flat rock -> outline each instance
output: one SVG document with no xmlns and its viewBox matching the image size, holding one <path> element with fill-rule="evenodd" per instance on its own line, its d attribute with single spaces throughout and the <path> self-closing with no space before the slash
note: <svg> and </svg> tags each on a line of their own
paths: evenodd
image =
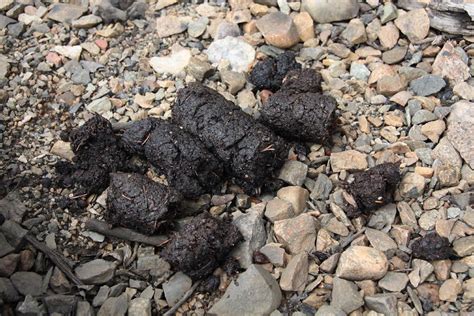
<svg viewBox="0 0 474 316">
<path fill-rule="evenodd" d="M 310 215 L 304 213 L 294 218 L 274 222 L 274 232 L 277 239 L 291 254 L 297 254 L 304 251 L 309 252 L 313 251 L 315 247 L 317 228 L 316 220 Z"/>
<path fill-rule="evenodd" d="M 178 272 L 170 278 L 167 282 L 163 284 L 163 289 L 166 300 L 169 306 L 172 306 L 176 304 L 192 286 L 192 279 L 185 274 L 181 272 Z"/>
<path fill-rule="evenodd" d="M 87 11 L 87 8 L 77 5 L 62 3 L 53 4 L 47 16 L 50 19 L 58 22 L 65 23 L 70 23 L 74 20 L 78 19 L 83 13 Z"/>
<path fill-rule="evenodd" d="M 97 316 L 122 316 L 126 315 L 128 307 L 128 297 L 126 293 L 124 293 L 117 297 L 111 297 L 106 300 L 99 310 L 97 314 Z"/>
<path fill-rule="evenodd" d="M 405 14 L 399 15 L 397 19 L 395 20 L 395 24 L 400 30 L 411 42 L 415 42 L 419 41 L 423 39 L 428 35 L 430 27 L 430 20 L 428 15 L 425 9 L 417 9 L 409 11 Z"/>
<path fill-rule="evenodd" d="M 93 101 L 87 105 L 86 104 L 86 108 L 88 111 L 100 114 L 104 114 L 108 112 L 112 109 L 112 104 L 109 98 L 105 96 L 105 97 L 100 98 Z"/>
<path fill-rule="evenodd" d="M 474 135 L 474 104 L 466 101 L 459 101 L 452 106 L 452 110 L 448 118 L 448 124 L 447 135 L 450 142 L 456 149 L 467 164 L 472 168 L 474 168 L 474 138 L 471 136 Z"/>
<path fill-rule="evenodd" d="M 397 272 L 393 272 L 389 271 L 378 283 L 378 285 L 382 288 L 388 291 L 393 292 L 400 292 L 404 290 L 409 280 L 408 276 L 404 273 Z"/>
<path fill-rule="evenodd" d="M 432 74 L 437 75 L 450 80 L 456 83 L 461 82 L 469 78 L 470 74 L 469 67 L 464 60 L 463 55 L 458 49 L 454 47 L 453 42 L 447 41 L 441 50 L 437 55 L 435 60 L 432 66 Z"/>
<path fill-rule="evenodd" d="M 80 280 L 87 284 L 102 284 L 106 283 L 113 278 L 115 271 L 116 265 L 112 262 L 101 259 L 96 259 L 89 262 L 80 265 L 75 269 L 75 273 Z"/>
<path fill-rule="evenodd" d="M 14 273 L 10 278 L 11 281 L 19 293 L 25 296 L 27 295 L 38 296 L 42 294 L 42 276 L 34 272 L 19 271 Z"/>
<path fill-rule="evenodd" d="M 128 309 L 128 316 L 150 316 L 152 315 L 151 308 L 151 303 L 150 299 L 140 297 L 134 299 L 130 301 Z"/>
<path fill-rule="evenodd" d="M 406 55 L 407 51 L 407 47 L 403 46 L 397 46 L 387 51 L 382 54 L 382 59 L 385 63 L 390 64 L 395 64 L 400 62 L 403 61 Z"/>
<path fill-rule="evenodd" d="M 7 27 L 9 25 L 17 22 L 17 21 L 4 15 L 1 15 L 0 13 L 0 28 L 3 29 Z"/>
<path fill-rule="evenodd" d="M 273 312 L 280 304 L 282 298 L 282 294 L 278 284 L 271 274 L 262 267 L 257 265 L 251 265 L 244 273 L 240 274 L 236 281 L 233 282 L 229 285 L 221 299 L 209 310 L 209 314 L 213 314 L 225 316 L 240 315 L 267 315 Z"/>
<path fill-rule="evenodd" d="M 331 153 L 330 159 L 331 167 L 334 172 L 339 172 L 344 170 L 353 171 L 360 171 L 364 170 L 368 168 L 367 155 L 358 151 L 354 150 L 350 150 L 341 152 Z"/>
<path fill-rule="evenodd" d="M 456 279 L 449 279 L 445 281 L 444 282 L 439 289 L 439 299 L 443 301 L 454 302 L 456 302 L 458 294 L 462 292 L 462 286 L 460 281 Z"/>
<path fill-rule="evenodd" d="M 287 160 L 281 169 L 278 178 L 286 182 L 291 185 L 300 186 L 304 183 L 308 169 L 307 165 L 299 161 L 289 160 L 288 162 Z"/>
<path fill-rule="evenodd" d="M 260 212 L 251 209 L 248 213 L 241 215 L 233 221 L 234 225 L 238 228 L 244 239 L 245 240 L 234 248 L 232 255 L 239 260 L 240 265 L 244 268 L 246 268 L 252 264 L 254 252 L 260 249 L 265 244 L 267 237 L 265 227 L 265 223 Z"/>
<path fill-rule="evenodd" d="M 185 70 L 188 65 L 190 61 L 192 56 L 191 52 L 187 49 L 181 49 L 177 51 L 173 51 L 170 55 L 161 57 L 152 57 L 149 61 L 150 66 L 159 74 L 172 74 L 176 75 Z"/>
<path fill-rule="evenodd" d="M 458 239 L 453 242 L 453 249 L 456 253 L 458 255 L 461 257 L 465 257 L 474 254 L 474 236 L 467 236 Z"/>
<path fill-rule="evenodd" d="M 277 191 L 277 197 L 282 200 L 289 202 L 292 205 L 295 215 L 299 215 L 304 211 L 306 207 L 306 203 L 309 198 L 309 192 L 305 189 L 299 186 L 289 186 L 281 189 Z"/>
<path fill-rule="evenodd" d="M 341 310 L 348 314 L 349 314 L 364 305 L 364 301 L 362 295 L 359 293 L 357 285 L 353 282 L 342 279 L 336 276 L 333 280 L 333 285 L 331 301 L 331 306 Z"/>
<path fill-rule="evenodd" d="M 284 266 L 285 262 L 285 251 L 281 246 L 283 245 L 276 243 L 269 243 L 262 247 L 259 251 L 266 256 L 271 263 L 275 266 L 280 267 Z"/>
<path fill-rule="evenodd" d="M 397 249 L 397 245 L 395 241 L 385 233 L 381 231 L 374 229 L 370 228 L 366 228 L 365 234 L 370 243 L 374 248 L 379 250 L 383 252 L 392 249 Z"/>
<path fill-rule="evenodd" d="M 387 273 L 388 267 L 388 261 L 384 253 L 374 248 L 362 246 L 352 246 L 343 252 L 339 260 L 336 275 L 341 278 L 348 280 L 358 281 L 365 280 L 377 280 L 383 277 Z"/>
<path fill-rule="evenodd" d="M 434 75 L 425 75 L 410 82 L 410 87 L 416 95 L 423 96 L 428 96 L 436 93 L 446 86 L 446 83 L 442 77 Z"/>
<path fill-rule="evenodd" d="M 302 0 L 302 11 L 308 12 L 316 22 L 321 23 L 327 23 L 339 21 L 348 20 L 354 17 L 358 14 L 359 9 L 359 5 L 357 0 L 335 0 L 331 1 L 321 0 Z"/>
<path fill-rule="evenodd" d="M 378 313 L 388 316 L 398 316 L 397 307 L 397 297 L 393 294 L 376 294 L 369 296 L 365 296 L 364 299 L 366 306 L 370 309 Z"/>
<path fill-rule="evenodd" d="M 79 45 L 75 45 L 77 46 L 56 46 L 54 47 L 54 51 L 61 55 L 66 57 L 70 59 L 78 61 L 80 57 L 82 51 L 82 47 Z"/>
<path fill-rule="evenodd" d="M 74 28 L 83 29 L 87 29 L 95 26 L 101 23 L 103 19 L 99 17 L 91 14 L 91 15 L 84 16 L 76 20 L 72 21 L 72 25 Z"/>
<path fill-rule="evenodd" d="M 308 257 L 307 253 L 303 252 L 294 256 L 293 256 L 286 267 L 283 271 L 280 280 L 280 288 L 285 291 L 303 291 L 305 287 L 306 283 L 308 279 L 308 270 L 309 266 Z"/>
<path fill-rule="evenodd" d="M 231 37 L 226 37 L 226 38 L 213 41 L 209 47 L 207 51 L 208 58 L 210 62 L 218 64 L 222 60 L 227 60 L 230 64 L 233 71 L 242 72 L 247 71 L 253 62 L 255 58 L 255 49 L 251 45 L 239 38 Z"/>
<path fill-rule="evenodd" d="M 269 44 L 279 48 L 289 48 L 293 46 L 299 42 L 299 35 L 296 27 L 291 17 L 288 15 L 281 12 L 275 12 L 266 15 L 261 18 L 257 20 L 256 25 L 258 29 L 264 37 L 266 42 Z"/>
<path fill-rule="evenodd" d="M 184 20 L 176 16 L 170 15 L 166 15 L 161 17 L 157 18 L 156 23 L 156 30 L 159 37 L 163 38 L 167 37 L 184 32 L 187 28 L 187 25 Z"/>
<path fill-rule="evenodd" d="M 279 198 L 275 198 L 267 202 L 265 209 L 265 216 L 272 222 L 287 219 L 296 216 L 293 206 L 290 202 L 283 200 Z"/>
<path fill-rule="evenodd" d="M 454 94 L 455 94 L 466 100 L 470 101 L 474 100 L 474 87 L 468 83 L 466 82 L 459 82 L 454 86 L 453 90 Z"/>
</svg>

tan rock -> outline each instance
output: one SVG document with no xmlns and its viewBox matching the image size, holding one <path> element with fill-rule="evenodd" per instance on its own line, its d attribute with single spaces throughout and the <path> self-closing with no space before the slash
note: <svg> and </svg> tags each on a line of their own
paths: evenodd
<svg viewBox="0 0 474 316">
<path fill-rule="evenodd" d="M 183 19 L 176 16 L 170 15 L 166 15 L 161 17 L 157 18 L 156 23 L 156 29 L 158 36 L 162 38 L 177 34 L 184 32 L 187 28 L 187 26 Z"/>
<path fill-rule="evenodd" d="M 273 222 L 294 217 L 296 215 L 293 208 L 292 204 L 284 200 L 278 198 L 274 198 L 267 203 L 265 209 L 265 216 L 272 222 Z"/>
<path fill-rule="evenodd" d="M 430 179 L 433 175 L 434 171 L 433 168 L 428 167 L 424 167 L 418 166 L 416 167 L 415 168 L 415 173 L 416 173 L 426 178 Z"/>
<path fill-rule="evenodd" d="M 437 121 L 432 121 L 425 124 L 421 127 L 421 131 L 423 135 L 429 138 L 433 143 L 437 143 L 442 133 L 445 131 L 446 127 L 444 120 L 435 120 Z"/>
<path fill-rule="evenodd" d="M 458 294 L 461 292 L 462 288 L 461 283 L 459 280 L 455 279 L 447 279 L 441 286 L 439 290 L 439 296 L 440 300 L 445 301 L 452 302 L 456 302 Z"/>
<path fill-rule="evenodd" d="M 274 12 L 266 15 L 258 20 L 257 19 L 256 25 L 259 30 L 262 34 L 268 44 L 275 46 L 279 48 L 289 48 L 293 46 L 299 42 L 299 35 L 297 29 L 290 16 L 280 12 Z"/>
<path fill-rule="evenodd" d="M 442 49 L 438 54 L 432 66 L 432 74 L 441 76 L 449 79 L 455 82 L 461 82 L 469 78 L 470 74 L 468 65 L 463 61 L 462 55 L 454 46 L 452 42 L 449 41 L 445 43 Z"/>
<path fill-rule="evenodd" d="M 406 87 L 406 83 L 402 80 L 400 76 L 396 75 L 392 76 L 385 76 L 381 78 L 377 81 L 377 92 L 386 96 L 392 96 L 398 92 L 403 91 Z"/>
<path fill-rule="evenodd" d="M 358 117 L 359 129 L 364 133 L 368 134 L 370 133 L 370 129 L 368 121 L 366 117 L 367 116 L 362 115 Z"/>
<path fill-rule="evenodd" d="M 397 93 L 390 98 L 390 101 L 394 102 L 404 107 L 413 96 L 411 92 L 407 91 L 401 91 Z"/>
<path fill-rule="evenodd" d="M 70 143 L 62 141 L 63 140 L 57 140 L 53 145 L 50 150 L 52 154 L 70 161 L 74 158 L 74 153 L 73 153 L 71 148 Z"/>
<path fill-rule="evenodd" d="M 384 49 L 389 49 L 393 48 L 397 44 L 399 37 L 399 31 L 397 27 L 391 22 L 390 22 L 385 25 L 381 27 L 377 35 L 381 44 Z"/>
<path fill-rule="evenodd" d="M 309 267 L 308 256 L 306 252 L 302 252 L 302 253 L 295 255 L 289 262 L 287 266 L 283 271 L 280 280 L 280 288 L 285 291 L 300 291 L 304 290 L 306 283 L 308 279 L 308 269 Z"/>
<path fill-rule="evenodd" d="M 308 214 L 304 213 L 294 218 L 274 222 L 274 232 L 277 239 L 290 253 L 295 254 L 303 252 L 312 252 L 315 248 L 316 234 L 318 227 L 316 220 Z"/>
<path fill-rule="evenodd" d="M 401 127 L 404 125 L 404 121 L 403 116 L 397 114 L 393 112 L 387 112 L 384 116 L 384 120 L 386 124 L 392 126 L 397 127 Z"/>
<path fill-rule="evenodd" d="M 350 46 L 363 43 L 367 41 L 367 36 L 364 24 L 363 23 L 360 19 L 356 18 L 351 20 L 345 29 L 341 34 L 341 38 L 345 40 Z"/>
<path fill-rule="evenodd" d="M 379 64 L 375 64 L 373 68 L 371 68 L 371 74 L 369 78 L 368 83 L 371 84 L 375 83 L 382 78 L 386 76 L 396 76 L 396 72 L 392 66 L 384 64 L 378 63 Z"/>
<path fill-rule="evenodd" d="M 466 82 L 460 82 L 454 86 L 453 91 L 454 93 L 462 98 L 470 101 L 474 100 L 474 87 L 469 84 Z"/>
<path fill-rule="evenodd" d="M 362 246 L 352 246 L 341 254 L 336 272 L 336 275 L 341 278 L 348 280 L 358 281 L 365 280 L 377 280 L 382 278 L 387 273 L 388 267 L 388 261 L 384 253 L 374 248 Z"/>
<path fill-rule="evenodd" d="M 434 272 L 438 280 L 443 281 L 448 279 L 450 275 L 451 266 L 452 264 L 451 260 L 447 259 L 443 260 L 438 260 L 433 262 Z"/>
<path fill-rule="evenodd" d="M 309 14 L 310 13 L 304 12 L 300 12 L 294 16 L 293 21 L 296 27 L 298 33 L 301 40 L 302 41 L 304 42 L 315 37 L 314 25 L 313 20 Z"/>
<path fill-rule="evenodd" d="M 153 107 L 153 102 L 155 99 L 155 94 L 153 93 L 148 92 L 144 95 L 140 95 L 140 94 L 135 95 L 134 99 L 134 103 L 135 103 L 141 107 L 147 109 L 149 109 Z"/>
<path fill-rule="evenodd" d="M 119 23 L 114 23 L 116 24 L 111 24 L 105 28 L 102 29 L 96 32 L 97 35 L 107 38 L 114 38 L 124 33 L 125 29 L 123 25 Z"/>
<path fill-rule="evenodd" d="M 466 236 L 468 237 L 463 237 L 458 239 L 453 242 L 453 248 L 454 250 L 459 256 L 464 257 L 474 254 L 474 236 Z"/>
<path fill-rule="evenodd" d="M 425 186 L 425 178 L 417 173 L 407 173 L 403 178 L 399 186 L 400 193 L 402 197 L 409 198 L 415 198 L 419 196 L 423 193 Z"/>
<path fill-rule="evenodd" d="M 306 207 L 306 203 L 309 198 L 309 194 L 308 190 L 298 186 L 288 186 L 281 189 L 277 191 L 277 197 L 282 200 L 289 202 L 292 206 L 295 213 L 295 215 L 299 215 L 304 211 Z"/>
<path fill-rule="evenodd" d="M 356 171 L 360 171 L 365 170 L 368 166 L 367 159 L 367 155 L 355 150 L 349 150 L 345 151 L 336 153 L 331 153 L 330 159 L 332 170 L 335 172 L 339 172 L 345 170 Z"/>
<path fill-rule="evenodd" d="M 249 8 L 252 15 L 259 17 L 266 15 L 268 13 L 269 9 L 267 6 L 261 4 L 253 3 L 251 3 Z"/>
<path fill-rule="evenodd" d="M 398 18 L 395 20 L 395 24 L 400 30 L 403 34 L 407 36 L 410 41 L 415 42 L 419 41 L 423 39 L 428 35 L 430 27 L 430 20 L 428 15 L 425 9 L 417 9 L 409 11 L 405 14 L 400 14 Z"/>
</svg>

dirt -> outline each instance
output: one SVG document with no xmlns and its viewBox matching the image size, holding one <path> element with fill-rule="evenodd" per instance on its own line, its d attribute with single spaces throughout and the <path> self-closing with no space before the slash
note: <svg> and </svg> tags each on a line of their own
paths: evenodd
<svg viewBox="0 0 474 316">
<path fill-rule="evenodd" d="M 251 116 L 245 113 L 238 107 L 217 92 L 199 83 L 194 83 L 178 91 L 178 97 L 173 109 L 173 121 L 201 140 L 205 146 L 223 162 L 226 174 L 234 178 L 235 182 L 243 188 L 247 193 L 251 194 L 264 183 L 265 179 L 281 167 L 288 155 L 289 145 L 284 139 L 276 135 L 268 128 L 254 120 Z"/>
<path fill-rule="evenodd" d="M 324 95 L 320 93 L 311 91 L 320 91 L 321 77 L 315 70 L 309 70 L 291 72 L 282 89 L 270 96 L 267 102 L 264 103 L 261 110 L 261 121 L 266 125 L 270 127 L 280 135 L 286 138 L 298 141 L 302 141 L 322 143 L 327 143 L 332 133 L 335 122 L 335 112 L 337 105 L 336 101 L 333 97 Z"/>
<path fill-rule="evenodd" d="M 115 226 L 120 226 L 133 229 L 146 234 L 153 234 L 165 223 L 174 218 L 177 213 L 176 205 L 180 199 L 180 195 L 173 189 L 169 187 L 153 181 L 144 175 L 123 173 L 111 173 L 111 182 L 107 194 L 107 210 L 105 216 L 106 220 L 111 224 Z"/>
<path fill-rule="evenodd" d="M 287 51 L 274 58 L 269 57 L 257 63 L 250 74 L 249 81 L 259 90 L 267 89 L 273 91 L 280 89 L 283 79 L 290 70 L 301 69 L 301 64 L 296 62 L 294 52 Z"/>
<path fill-rule="evenodd" d="M 448 239 L 439 235 L 435 232 L 432 232 L 414 241 L 411 246 L 412 252 L 413 257 L 421 259 L 430 261 L 447 259 L 451 258 L 455 254 L 451 247 Z"/>
<path fill-rule="evenodd" d="M 354 181 L 348 184 L 348 191 L 354 199 L 356 204 L 348 208 L 347 215 L 351 218 L 357 217 L 372 210 L 377 209 L 386 204 L 393 202 L 393 195 L 401 179 L 399 167 L 399 164 L 391 163 L 384 163 L 371 168 L 363 172 L 354 174 Z"/>
<path fill-rule="evenodd" d="M 175 234 L 170 241 L 161 252 L 164 259 L 170 263 L 174 270 L 178 271 L 182 271 L 195 280 L 204 278 L 212 274 L 215 269 L 225 262 L 226 258 L 235 245 L 236 245 L 242 240 L 242 236 L 237 228 L 227 219 L 223 220 L 212 216 L 208 212 L 203 212 L 190 220 L 182 229 L 179 233 Z"/>
<path fill-rule="evenodd" d="M 59 162 L 56 166 L 56 170 L 59 175 L 57 182 L 60 186 L 67 187 L 74 187 L 77 195 L 90 194 L 94 193 L 99 194 L 109 186 L 109 173 L 117 171 L 123 171 L 133 169 L 129 162 L 129 156 L 121 147 L 119 143 L 119 138 L 114 134 L 110 122 L 101 116 L 95 115 L 83 125 L 73 130 L 67 135 L 63 135 L 63 138 L 70 141 L 72 149 L 75 155 L 72 163 L 65 161 Z"/>
</svg>

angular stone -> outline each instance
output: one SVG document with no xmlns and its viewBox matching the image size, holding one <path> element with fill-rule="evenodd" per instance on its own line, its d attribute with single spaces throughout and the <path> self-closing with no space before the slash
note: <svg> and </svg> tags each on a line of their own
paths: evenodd
<svg viewBox="0 0 474 316">
<path fill-rule="evenodd" d="M 267 202 L 265 210 L 265 216 L 272 222 L 273 222 L 294 217 L 296 215 L 293 208 L 292 204 L 290 202 L 277 198 L 275 198 Z"/>
<path fill-rule="evenodd" d="M 128 316 L 150 316 L 152 315 L 151 310 L 151 303 L 150 299 L 140 297 L 134 299 L 130 301 L 128 311 Z"/>
<path fill-rule="evenodd" d="M 466 236 L 468 237 L 463 237 L 458 239 L 453 242 L 453 250 L 461 257 L 465 257 L 474 254 L 474 236 Z"/>
<path fill-rule="evenodd" d="M 437 120 L 435 121 L 429 122 L 425 124 L 421 127 L 421 131 L 424 136 L 425 136 L 434 143 L 437 143 L 442 133 L 445 131 L 446 127 L 444 120 Z"/>
<path fill-rule="evenodd" d="M 396 75 L 394 76 L 385 76 L 381 78 L 377 81 L 377 92 L 385 96 L 391 96 L 405 89 L 406 86 L 400 76 Z"/>
<path fill-rule="evenodd" d="M 167 282 L 163 284 L 163 289 L 166 300 L 169 306 L 172 306 L 176 304 L 192 286 L 192 280 L 185 274 L 181 272 L 178 272 L 170 278 Z"/>
<path fill-rule="evenodd" d="M 399 31 L 397 27 L 392 23 L 391 22 L 386 25 L 380 28 L 379 32 L 377 33 L 380 43 L 384 49 L 392 49 L 397 44 L 399 37 Z"/>
<path fill-rule="evenodd" d="M 434 75 L 425 75 L 410 82 L 410 87 L 416 95 L 423 96 L 428 96 L 436 93 L 446 86 L 446 82 L 444 81 L 442 77 Z"/>
<path fill-rule="evenodd" d="M 20 300 L 20 296 L 10 280 L 7 278 L 0 277 L 0 299 L 5 302 L 12 303 L 14 303 Z"/>
<path fill-rule="evenodd" d="M 159 37 L 162 38 L 168 37 L 177 34 L 184 32 L 187 28 L 187 26 L 183 19 L 176 16 L 170 15 L 167 15 L 157 18 L 156 23 L 156 30 Z"/>
<path fill-rule="evenodd" d="M 474 135 L 474 104 L 466 101 L 459 101 L 452 106 L 452 110 L 448 120 L 448 124 L 447 135 L 449 140 L 456 149 L 471 168 L 474 168 L 474 138 L 471 136 Z"/>
<path fill-rule="evenodd" d="M 399 28 L 402 33 L 407 36 L 410 41 L 413 42 L 421 41 L 423 39 L 428 35 L 430 27 L 430 20 L 428 15 L 425 9 L 417 9 L 407 12 L 406 14 L 400 15 L 398 17 L 395 21 L 395 25 Z"/>
<path fill-rule="evenodd" d="M 364 23 L 359 19 L 358 18 L 356 19 L 352 19 L 349 23 L 345 29 L 341 34 L 341 38 L 345 40 L 351 46 L 359 44 L 364 43 L 367 41 L 367 36 Z"/>
<path fill-rule="evenodd" d="M 229 71 L 225 70 L 220 72 L 221 80 L 228 85 L 230 94 L 235 94 L 238 92 L 245 86 L 246 82 L 246 78 L 244 74 L 239 72 Z"/>
<path fill-rule="evenodd" d="M 456 302 L 458 294 L 461 293 L 462 289 L 461 283 L 459 280 L 455 279 L 449 279 L 445 281 L 444 281 L 439 290 L 439 299 L 443 301 L 454 302 Z"/>
<path fill-rule="evenodd" d="M 128 294 L 124 293 L 117 297 L 111 297 L 106 300 L 99 310 L 97 314 L 97 316 L 125 316 L 128 308 Z"/>
<path fill-rule="evenodd" d="M 341 310 L 348 314 L 349 314 L 364 305 L 364 301 L 362 295 L 359 293 L 357 285 L 353 282 L 349 281 L 337 277 L 333 279 L 333 284 L 331 306 Z"/>
<path fill-rule="evenodd" d="M 32 272 L 19 271 L 13 274 L 10 279 L 15 287 L 18 291 L 20 293 L 25 296 L 27 295 L 38 296 L 42 295 L 42 277 L 38 273 Z"/>
<path fill-rule="evenodd" d="M 474 87 L 466 82 L 460 82 L 454 86 L 453 90 L 454 94 L 455 94 L 466 100 L 470 101 L 474 100 Z"/>
<path fill-rule="evenodd" d="M 379 286 L 384 289 L 391 292 L 400 292 L 404 290 L 409 280 L 408 276 L 404 273 L 396 272 L 388 272 L 378 283 Z"/>
<path fill-rule="evenodd" d="M 198 81 L 202 81 L 206 78 L 212 74 L 213 70 L 212 66 L 206 61 L 201 60 L 195 57 L 192 57 L 189 62 L 186 68 L 186 72 L 190 74 L 192 76 Z"/>
<path fill-rule="evenodd" d="M 47 16 L 50 19 L 59 22 L 66 23 L 70 23 L 74 20 L 78 19 L 87 9 L 82 6 L 63 3 L 56 3 L 52 5 L 52 6 Z"/>
<path fill-rule="evenodd" d="M 403 197 L 408 198 L 415 198 L 423 194 L 425 186 L 425 178 L 417 173 L 407 173 L 403 178 L 399 186 L 400 193 Z"/>
<path fill-rule="evenodd" d="M 74 28 L 83 29 L 87 29 L 95 26 L 101 23 L 103 19 L 99 17 L 91 14 L 91 15 L 84 16 L 76 20 L 72 21 L 72 25 Z"/>
<path fill-rule="evenodd" d="M 246 213 L 236 218 L 233 222 L 235 226 L 239 229 L 244 239 L 245 240 L 234 248 L 232 255 L 239 260 L 240 265 L 244 268 L 246 268 L 252 264 L 254 252 L 260 249 L 265 244 L 267 237 L 265 227 L 265 223 L 260 212 L 255 210 L 251 210 Z"/>
<path fill-rule="evenodd" d="M 365 234 L 370 243 L 374 248 L 384 252 L 385 251 L 392 249 L 397 249 L 397 245 L 393 239 L 391 238 L 385 233 L 381 231 L 374 229 L 370 228 L 366 228 Z"/>
<path fill-rule="evenodd" d="M 463 81 L 470 77 L 470 73 L 469 68 L 465 61 L 464 62 L 463 56 L 458 49 L 455 48 L 452 42 L 448 41 L 444 45 L 442 49 L 438 54 L 432 66 L 432 74 L 440 76 L 446 78 L 455 82 L 455 83 Z"/>
<path fill-rule="evenodd" d="M 308 269 L 309 267 L 308 256 L 306 252 L 303 252 L 292 257 L 285 269 L 282 273 L 280 280 L 280 288 L 285 291 L 303 291 L 305 287 L 306 283 L 308 279 Z"/>
<path fill-rule="evenodd" d="M 392 49 L 383 53 L 382 55 L 382 59 L 385 63 L 390 64 L 395 64 L 400 62 L 403 61 L 406 55 L 407 51 L 407 47 L 403 46 L 397 46 Z"/>
<path fill-rule="evenodd" d="M 86 284 L 102 284 L 106 283 L 113 278 L 115 271 L 116 266 L 115 263 L 101 259 L 96 259 L 89 262 L 79 265 L 75 270 L 77 277 Z"/>
<path fill-rule="evenodd" d="M 344 251 L 340 257 L 336 273 L 338 277 L 348 280 L 358 281 L 365 280 L 377 280 L 383 277 L 387 273 L 388 267 L 388 261 L 383 252 L 373 248 L 362 246 L 352 246 Z"/>
<path fill-rule="evenodd" d="M 317 228 L 316 220 L 310 215 L 304 213 L 292 219 L 281 220 L 274 223 L 274 232 L 277 239 L 291 254 L 297 254 L 304 251 L 309 252 L 313 251 L 315 247 Z"/>
<path fill-rule="evenodd" d="M 97 99 L 86 105 L 86 109 L 91 112 L 94 112 L 100 114 L 104 114 L 108 112 L 112 109 L 112 104 L 109 98 L 105 96 L 104 97 Z"/>
<path fill-rule="evenodd" d="M 79 60 L 82 51 L 82 47 L 78 45 L 74 46 L 56 46 L 54 47 L 54 51 L 61 55 L 73 60 Z"/>
<path fill-rule="evenodd" d="M 309 192 L 305 189 L 301 187 L 297 186 L 290 186 L 280 189 L 277 193 L 277 197 L 282 200 L 289 202 L 293 207 L 295 215 L 299 215 L 304 211 L 306 207 L 306 203 L 309 198 Z"/>
<path fill-rule="evenodd" d="M 258 29 L 264 37 L 266 42 L 269 44 L 279 48 L 289 48 L 293 46 L 299 42 L 299 35 L 296 27 L 293 21 L 289 15 L 279 12 L 275 12 L 266 15 L 258 20 L 257 19 L 256 25 Z"/>
<path fill-rule="evenodd" d="M 233 71 L 242 72 L 247 71 L 253 62 L 255 58 L 255 49 L 249 44 L 241 39 L 233 37 L 226 37 L 226 38 L 218 40 L 213 41 L 209 47 L 207 51 L 208 58 L 211 63 L 215 63 L 217 64 L 223 60 L 227 60 L 230 64 Z"/>
<path fill-rule="evenodd" d="M 359 9 L 359 5 L 357 0 L 334 0 L 330 1 L 322 0 L 302 0 L 302 11 L 308 12 L 316 22 L 321 23 L 327 23 L 339 21 L 348 20 L 354 17 L 358 14 Z"/>
<path fill-rule="evenodd" d="M 293 160 L 290 160 L 285 162 L 285 163 L 281 169 L 279 175 L 279 179 L 280 179 L 292 185 L 296 186 L 300 186 L 304 183 L 308 169 L 307 165 L 301 162 Z"/>
<path fill-rule="evenodd" d="M 281 246 L 281 244 L 275 243 L 270 243 L 263 246 L 260 250 L 260 252 L 265 255 L 272 264 L 277 267 L 281 267 L 284 266 L 285 262 L 285 251 Z"/>
<path fill-rule="evenodd" d="M 185 70 L 185 69 L 189 64 L 192 56 L 190 51 L 187 49 L 180 49 L 170 53 L 170 55 L 161 57 L 152 57 L 149 61 L 150 66 L 159 74 L 167 73 L 176 75 Z"/>
<path fill-rule="evenodd" d="M 397 307 L 397 297 L 393 294 L 376 294 L 374 295 L 365 297 L 364 300 L 367 307 L 372 310 L 387 316 L 398 316 Z"/>
<path fill-rule="evenodd" d="M 339 172 L 344 170 L 351 171 L 360 171 L 364 170 L 368 168 L 367 155 L 355 150 L 349 150 L 341 152 L 331 153 L 330 159 L 331 165 L 333 172 Z"/>
</svg>

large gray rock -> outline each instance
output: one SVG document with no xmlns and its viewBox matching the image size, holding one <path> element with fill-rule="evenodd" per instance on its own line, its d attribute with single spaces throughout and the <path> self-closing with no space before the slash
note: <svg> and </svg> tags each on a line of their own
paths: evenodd
<svg viewBox="0 0 474 316">
<path fill-rule="evenodd" d="M 52 6 L 50 11 L 47 17 L 52 20 L 59 22 L 66 23 L 70 23 L 74 20 L 78 19 L 87 9 L 81 6 L 68 4 L 64 3 L 57 3 Z"/>
<path fill-rule="evenodd" d="M 416 95 L 423 96 L 428 96 L 436 93 L 446 86 L 446 83 L 442 77 L 434 75 L 426 75 L 414 80 L 410 82 L 410 87 Z"/>
<path fill-rule="evenodd" d="M 332 1 L 324 0 L 302 0 L 302 11 L 307 11 L 317 23 L 327 23 L 351 19 L 357 15 L 359 10 L 359 5 L 357 0 L 330 0 Z"/>
<path fill-rule="evenodd" d="M 20 295 L 19 294 L 13 285 L 11 281 L 7 278 L 0 278 L 0 300 L 4 301 L 5 302 L 16 302 L 20 299 Z"/>
<path fill-rule="evenodd" d="M 345 312 L 348 314 L 355 310 L 364 305 L 364 301 L 362 295 L 359 293 L 357 285 L 353 282 L 352 282 L 336 277 L 333 281 L 333 285 L 331 305 L 332 306 Z"/>
<path fill-rule="evenodd" d="M 82 264 L 75 269 L 75 272 L 79 279 L 86 284 L 103 284 L 109 281 L 114 275 L 116 265 L 112 262 L 101 259 L 95 259 L 95 260 Z"/>
<path fill-rule="evenodd" d="M 38 296 L 42 294 L 42 276 L 34 272 L 30 272 L 20 271 L 22 272 L 17 272 L 12 275 L 10 279 L 15 287 L 21 294 L 25 296 L 27 295 Z"/>
<path fill-rule="evenodd" d="M 262 267 L 255 265 L 251 265 L 245 272 L 240 275 L 236 281 L 230 284 L 222 298 L 208 311 L 210 315 L 228 316 L 237 315 L 267 315 L 274 311 L 280 304 L 282 298 L 282 294 L 278 284 L 271 274 Z"/>
</svg>

